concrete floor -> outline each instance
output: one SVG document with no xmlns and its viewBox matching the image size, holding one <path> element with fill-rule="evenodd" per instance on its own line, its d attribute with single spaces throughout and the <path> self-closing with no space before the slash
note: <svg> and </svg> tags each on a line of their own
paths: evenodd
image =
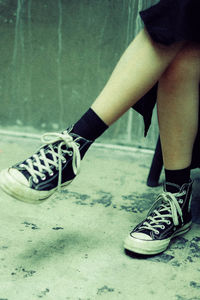
<svg viewBox="0 0 200 300">
<path fill-rule="evenodd" d="M 91 147 L 82 164 L 81 173 L 67 189 L 57 193 L 41 205 L 24 204 L 0 192 L 0 213 L 1 231 L 0 254 L 0 300 L 34 300 L 38 299 L 51 300 L 127 299 L 142 300 L 189 300 L 200 299 L 200 206 L 198 200 L 198 171 L 192 172 L 195 179 L 193 204 L 194 222 L 192 230 L 185 235 L 176 239 L 165 253 L 151 257 L 144 257 L 125 253 L 123 247 L 123 241 L 130 229 L 143 219 L 161 188 L 150 188 L 145 185 L 152 154 L 146 153 L 108 150 Z M 38 141 L 19 138 L 8 138 L 1 135 L 0 150 L 0 168 L 2 169 L 29 156 L 39 145 Z"/>
</svg>

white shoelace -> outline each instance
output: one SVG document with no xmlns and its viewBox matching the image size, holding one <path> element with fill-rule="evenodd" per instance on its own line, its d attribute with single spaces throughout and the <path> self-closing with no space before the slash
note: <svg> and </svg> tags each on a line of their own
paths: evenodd
<svg viewBox="0 0 200 300">
<path fill-rule="evenodd" d="M 34 154 L 32 159 L 27 159 L 25 164 L 21 164 L 20 167 L 24 167 L 30 174 L 33 178 L 33 180 L 36 184 L 38 181 L 37 175 L 43 180 L 47 179 L 43 173 L 43 171 L 47 172 L 51 177 L 54 174 L 51 167 L 52 166 L 56 167 L 59 173 L 58 178 L 58 187 L 60 188 L 62 181 L 62 163 L 66 162 L 64 155 L 65 154 L 72 156 L 72 166 L 74 174 L 77 175 L 80 170 L 80 159 L 79 144 L 72 138 L 66 130 L 62 133 L 46 133 L 41 137 L 42 142 L 49 146 L 44 150 L 42 146 L 37 154 Z M 73 150 L 66 150 L 62 149 L 62 146 L 66 146 L 66 148 L 70 148 Z M 51 154 L 52 158 L 51 159 L 47 157 L 47 154 Z M 57 142 L 61 142 L 56 145 L 52 145 Z M 43 161 L 44 164 L 40 163 Z M 34 168 L 37 167 L 37 169 Z"/>
<path fill-rule="evenodd" d="M 141 229 L 147 229 L 154 232 L 157 234 L 159 233 L 158 228 L 164 229 L 165 227 L 164 225 L 159 223 L 165 223 L 169 225 L 172 222 L 168 219 L 170 218 L 173 222 L 176 227 L 179 223 L 179 215 L 183 223 L 183 217 L 181 208 L 176 198 L 176 196 L 180 197 L 185 195 L 185 191 L 182 192 L 173 194 L 169 192 L 164 192 L 158 196 L 158 197 L 156 201 L 151 208 L 149 212 L 146 220 L 143 224 L 143 225 L 138 228 Z M 155 216 L 150 216 L 153 212 Z"/>
</svg>

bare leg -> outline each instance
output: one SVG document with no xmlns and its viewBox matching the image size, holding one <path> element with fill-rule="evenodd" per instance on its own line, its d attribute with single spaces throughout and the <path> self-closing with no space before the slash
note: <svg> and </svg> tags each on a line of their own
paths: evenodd
<svg viewBox="0 0 200 300">
<path fill-rule="evenodd" d="M 173 170 L 183 169 L 190 166 L 191 162 L 193 146 L 197 131 L 198 123 L 199 91 L 200 69 L 200 46 L 193 44 L 187 44 L 178 54 L 162 76 L 159 82 L 158 95 L 157 104 L 158 102 L 158 115 L 164 165 L 166 169 Z"/>
<path fill-rule="evenodd" d="M 183 45 L 184 42 L 177 43 L 167 47 L 153 42 L 146 31 L 147 30 L 142 30 L 126 50 L 119 61 L 105 87 L 92 105 L 92 108 L 99 117 L 109 126 L 115 121 L 133 105 L 155 84 Z"/>
</svg>

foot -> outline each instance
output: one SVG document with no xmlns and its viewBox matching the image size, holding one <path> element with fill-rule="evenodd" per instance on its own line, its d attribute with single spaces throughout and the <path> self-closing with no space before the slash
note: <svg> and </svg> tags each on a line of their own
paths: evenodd
<svg viewBox="0 0 200 300">
<path fill-rule="evenodd" d="M 21 201 L 32 203 L 39 203 L 45 200 L 54 193 L 57 189 L 70 184 L 75 177 L 79 173 L 80 167 L 80 161 L 91 144 L 92 142 L 85 139 L 71 132 L 73 127 L 61 133 L 47 133 L 43 135 L 42 142 L 45 143 L 38 151 L 29 158 L 24 161 L 0 172 L 0 187 L 8 194 Z"/>
<path fill-rule="evenodd" d="M 147 255 L 152 255 L 160 253 L 167 249 L 171 240 L 171 239 L 188 231 L 191 227 L 192 222 L 191 219 L 191 212 L 190 205 L 191 207 L 192 182 L 184 184 L 182 187 L 170 183 L 166 183 L 164 187 L 164 192 L 160 194 L 150 210 L 147 216 L 147 218 L 134 228 L 130 234 L 125 240 L 124 247 L 128 250 L 137 253 Z M 178 189 L 176 193 L 167 192 L 166 185 L 172 185 Z"/>
</svg>

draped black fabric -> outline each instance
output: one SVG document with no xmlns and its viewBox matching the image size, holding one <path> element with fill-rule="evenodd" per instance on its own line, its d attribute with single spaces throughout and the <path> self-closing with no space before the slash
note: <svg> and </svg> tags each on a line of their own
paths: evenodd
<svg viewBox="0 0 200 300">
<path fill-rule="evenodd" d="M 154 41 L 167 45 L 169 45 L 175 42 L 183 40 L 190 40 L 200 42 L 200 0 L 162 0 L 157 4 L 144 11 L 140 12 L 140 15 L 144 23 L 146 28 Z"/>
<path fill-rule="evenodd" d="M 145 10 L 140 12 L 140 15 L 144 23 L 144 25 L 151 37 L 154 41 L 166 45 L 170 45 L 176 42 L 185 40 L 186 41 L 200 42 L 200 0 L 161 0 L 156 4 Z M 143 116 L 145 125 L 145 137 L 151 124 L 151 122 L 153 109 L 156 103 L 157 93 L 157 83 L 153 88 L 140 99 L 133 107 L 135 110 Z M 192 168 L 200 167 L 200 121 L 199 124 L 199 129 L 195 143 L 193 153 Z"/>
</svg>

